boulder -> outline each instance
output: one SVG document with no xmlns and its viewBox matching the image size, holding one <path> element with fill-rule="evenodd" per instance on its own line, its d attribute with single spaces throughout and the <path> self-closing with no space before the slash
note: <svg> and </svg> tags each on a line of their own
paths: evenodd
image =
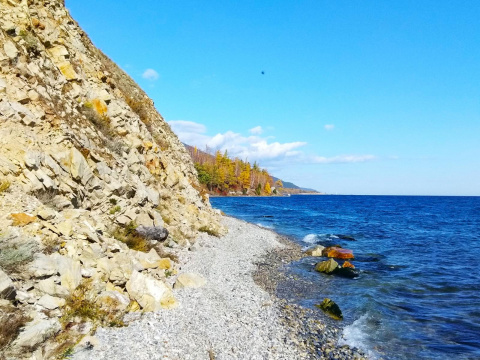
<svg viewBox="0 0 480 360">
<path fill-rule="evenodd" d="M 145 311 L 157 311 L 163 308 L 172 308 L 178 306 L 178 304 L 170 288 L 162 282 L 144 274 L 134 271 L 130 279 L 126 284 L 126 288 L 131 299 L 136 300 Z"/>
<path fill-rule="evenodd" d="M 70 237 L 73 233 L 73 224 L 71 220 L 65 220 L 67 221 L 60 222 L 56 227 L 61 234 L 67 237 Z"/>
<path fill-rule="evenodd" d="M 109 311 L 122 311 L 126 309 L 130 303 L 130 299 L 126 295 L 114 290 L 109 291 L 104 291 L 98 296 L 97 301 L 100 305 L 102 309 Z"/>
<path fill-rule="evenodd" d="M 331 259 L 329 259 L 329 260 L 317 263 L 315 266 L 315 270 L 326 274 L 331 274 L 335 272 L 335 271 L 339 266 L 339 265 L 335 260 Z"/>
<path fill-rule="evenodd" d="M 54 279 L 55 278 L 52 277 L 45 279 L 39 281 L 35 287 L 42 292 L 42 293 L 47 294 L 52 296 L 66 298 L 69 294 L 69 290 L 63 286 L 59 284 L 55 283 Z"/>
<path fill-rule="evenodd" d="M 182 288 L 198 288 L 204 286 L 206 283 L 206 281 L 201 275 L 192 273 L 183 273 L 178 276 L 174 286 L 175 289 Z"/>
<path fill-rule="evenodd" d="M 355 266 L 348 261 L 345 261 L 342 266 L 342 268 L 350 268 L 355 269 Z"/>
<path fill-rule="evenodd" d="M 62 307 L 65 305 L 65 299 L 60 298 L 51 296 L 47 294 L 46 294 L 41 297 L 37 303 L 39 305 L 49 310 L 53 310 L 57 308 Z"/>
<path fill-rule="evenodd" d="M 322 253 L 325 248 L 325 247 L 320 245 L 316 245 L 316 246 L 310 248 L 305 251 L 305 254 L 308 256 L 313 256 L 318 257 L 323 256 Z"/>
<path fill-rule="evenodd" d="M 343 259 L 352 259 L 354 258 L 353 251 L 348 249 L 341 248 L 336 246 L 332 246 L 334 247 L 328 247 L 323 250 L 322 255 L 330 258 Z"/>
<path fill-rule="evenodd" d="M 57 318 L 53 318 L 51 319 L 36 319 L 27 324 L 23 330 L 19 335 L 13 344 L 13 347 L 33 348 L 54 335 L 61 330 L 61 326 Z"/>
<path fill-rule="evenodd" d="M 336 320 L 342 320 L 343 316 L 341 311 L 338 305 L 332 300 L 328 298 L 325 298 L 321 304 L 314 305 L 319 308 L 327 314 L 327 315 Z"/>
<path fill-rule="evenodd" d="M 58 272 L 57 265 L 57 258 L 50 255 L 46 255 L 42 253 L 37 253 L 35 257 L 34 261 L 29 265 L 30 271 L 34 277 L 42 277 L 54 275 Z"/>
<path fill-rule="evenodd" d="M 135 257 L 139 262 L 145 269 L 151 268 L 155 268 L 159 267 L 159 266 L 161 259 L 160 257 L 154 249 L 151 249 L 149 253 L 137 252 L 136 251 Z"/>
<path fill-rule="evenodd" d="M 70 171 L 72 178 L 79 181 L 84 185 L 88 183 L 88 182 L 94 175 L 83 155 L 76 148 L 72 148 L 69 155 Z"/>
<path fill-rule="evenodd" d="M 61 285 L 65 288 L 71 292 L 79 285 L 82 279 L 80 262 L 78 260 L 74 260 L 68 257 L 59 256 L 57 264 L 58 264 L 58 271 L 60 274 Z"/>
<path fill-rule="evenodd" d="M 55 210 L 51 209 L 52 208 L 43 207 L 37 211 L 37 216 L 43 220 L 50 220 L 55 218 L 57 214 Z"/>
<path fill-rule="evenodd" d="M 168 237 L 169 233 L 167 229 L 159 226 L 139 226 L 136 228 L 136 232 L 140 235 L 148 239 L 153 240 L 163 241 L 164 240 Z"/>
<path fill-rule="evenodd" d="M 17 57 L 18 53 L 18 51 L 14 43 L 13 42 L 8 40 L 8 41 L 5 42 L 3 46 L 5 53 L 10 59 L 14 59 Z"/>
<path fill-rule="evenodd" d="M 0 299 L 14 300 L 16 295 L 16 291 L 13 282 L 5 272 L 3 272 L 0 268 Z"/>
</svg>

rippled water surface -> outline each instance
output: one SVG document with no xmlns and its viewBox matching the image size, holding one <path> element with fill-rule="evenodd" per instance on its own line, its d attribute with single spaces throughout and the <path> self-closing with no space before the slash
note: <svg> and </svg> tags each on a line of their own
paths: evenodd
<svg viewBox="0 0 480 360">
<path fill-rule="evenodd" d="M 311 270 L 318 259 L 306 258 L 291 265 L 289 271 L 305 282 L 300 294 L 279 294 L 310 307 L 327 297 L 337 301 L 344 314 L 344 342 L 367 350 L 372 357 L 390 359 L 480 359 L 480 197 L 416 197 L 394 196 L 293 196 L 289 197 L 255 198 L 211 198 L 212 205 L 231 215 L 290 236 L 304 246 L 315 244 L 330 245 L 339 244 L 354 251 L 355 257 L 353 263 L 362 273 L 356 280 L 327 276 Z M 340 235 L 352 236 L 356 241 L 342 239 Z"/>
</svg>

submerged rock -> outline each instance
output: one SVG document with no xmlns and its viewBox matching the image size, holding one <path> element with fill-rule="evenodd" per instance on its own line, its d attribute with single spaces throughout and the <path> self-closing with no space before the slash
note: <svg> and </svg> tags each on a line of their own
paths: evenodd
<svg viewBox="0 0 480 360">
<path fill-rule="evenodd" d="M 353 241 L 357 241 L 356 240 L 353 236 L 340 234 L 336 234 L 334 235 L 343 240 Z"/>
<path fill-rule="evenodd" d="M 328 298 L 325 298 L 321 304 L 314 305 L 319 308 L 327 314 L 327 315 L 336 320 L 343 320 L 343 315 L 338 305 L 332 300 Z"/>
<path fill-rule="evenodd" d="M 336 268 L 333 274 L 339 276 L 347 278 L 354 278 L 359 277 L 359 271 L 355 269 L 347 267 L 340 267 Z"/>
</svg>

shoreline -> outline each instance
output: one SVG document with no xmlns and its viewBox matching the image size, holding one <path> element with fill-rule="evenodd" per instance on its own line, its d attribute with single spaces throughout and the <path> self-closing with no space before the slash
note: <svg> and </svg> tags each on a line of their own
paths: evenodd
<svg viewBox="0 0 480 360">
<path fill-rule="evenodd" d="M 77 346 L 73 359 L 196 359 L 246 359 L 366 359 L 363 354 L 346 346 L 336 345 L 339 329 L 322 320 L 323 313 L 295 305 L 277 297 L 274 292 L 286 277 L 280 267 L 302 257 L 300 246 L 268 229 L 230 217 L 224 216 L 221 222 L 229 228 L 229 234 L 219 239 L 203 233 L 189 250 L 177 250 L 180 261 L 180 274 L 185 272 L 199 274 L 206 280 L 206 284 L 199 288 L 174 289 L 174 294 L 180 304 L 178 308 L 151 313 L 133 314 L 126 318 L 129 326 L 122 328 L 99 328 L 95 335 L 96 346 L 92 348 Z"/>
</svg>

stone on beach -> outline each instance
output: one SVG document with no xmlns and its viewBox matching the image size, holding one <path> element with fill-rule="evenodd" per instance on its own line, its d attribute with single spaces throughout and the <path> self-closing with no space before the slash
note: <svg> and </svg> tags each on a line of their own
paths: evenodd
<svg viewBox="0 0 480 360">
<path fill-rule="evenodd" d="M 168 237 L 169 233 L 167 229 L 159 226 L 142 226 L 144 225 L 136 227 L 136 232 L 140 235 L 148 239 L 153 240 L 163 241 L 164 240 Z"/>
<path fill-rule="evenodd" d="M 317 307 L 324 311 L 327 315 L 336 320 L 342 320 L 343 316 L 341 311 L 338 305 L 332 300 L 328 298 L 325 298 L 321 304 L 315 305 Z"/>
<path fill-rule="evenodd" d="M 206 281 L 201 275 L 193 273 L 183 273 L 178 276 L 174 286 L 175 289 L 180 288 L 198 288 L 204 286 L 206 283 Z"/>
<path fill-rule="evenodd" d="M 162 282 L 151 277 L 133 270 L 130 280 L 126 284 L 127 291 L 131 298 L 135 299 L 145 311 L 157 311 L 163 308 L 165 309 L 177 307 L 178 304 L 170 288 Z"/>
</svg>

